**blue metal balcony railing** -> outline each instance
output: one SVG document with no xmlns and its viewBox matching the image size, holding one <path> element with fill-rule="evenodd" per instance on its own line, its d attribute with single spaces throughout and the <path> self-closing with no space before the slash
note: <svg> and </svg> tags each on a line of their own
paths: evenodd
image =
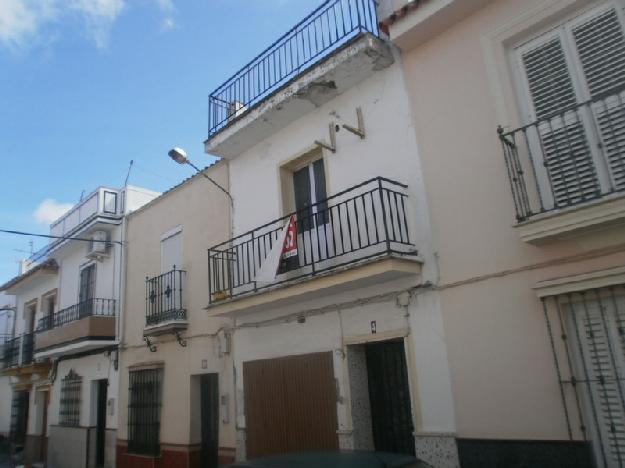
<svg viewBox="0 0 625 468">
<path fill-rule="evenodd" d="M 375 0 L 328 0 L 236 73 L 209 95 L 209 138 L 233 120 L 239 117 L 261 101 L 335 50 L 365 33 L 370 33 L 378 37 L 379 32 Z"/>
</svg>

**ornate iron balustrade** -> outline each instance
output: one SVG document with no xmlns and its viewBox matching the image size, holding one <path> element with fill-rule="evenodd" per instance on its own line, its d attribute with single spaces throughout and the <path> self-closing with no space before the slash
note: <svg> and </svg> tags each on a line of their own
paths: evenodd
<svg viewBox="0 0 625 468">
<path fill-rule="evenodd" d="M 208 250 L 209 296 L 211 303 L 243 294 L 258 291 L 284 283 L 383 255 L 417 255 L 410 238 L 406 201 L 406 185 L 378 176 L 329 197 L 302 210 L 289 214 L 213 247 Z M 255 279 L 259 270 L 291 216 L 296 216 L 297 246 L 297 255 L 289 259 L 271 284 L 259 282 Z"/>
<path fill-rule="evenodd" d="M 40 332 L 64 326 L 72 322 L 91 316 L 116 316 L 115 299 L 108 299 L 94 298 L 83 301 L 61 310 L 53 314 L 42 317 L 38 322 L 37 331 Z"/>
<path fill-rule="evenodd" d="M 234 119 L 240 116 L 333 51 L 353 40 L 363 33 L 379 34 L 376 6 L 376 0 L 328 0 L 310 14 L 241 69 L 209 95 L 209 138 Z"/>
<path fill-rule="evenodd" d="M 17 366 L 19 363 L 19 359 L 21 343 L 21 337 L 17 337 L 10 339 L 6 340 L 3 346 L 3 364 L 5 368 Z"/>
<path fill-rule="evenodd" d="M 175 320 L 186 320 L 186 311 L 183 300 L 183 285 L 186 273 L 184 270 L 177 270 L 174 265 L 173 270 L 152 278 L 146 277 L 146 326 L 155 325 L 163 322 Z"/>
<path fill-rule="evenodd" d="M 517 221 L 522 222 L 538 214 L 603 198 L 611 194 L 625 191 L 625 92 L 622 88 L 573 106 L 564 108 L 555 114 L 543 117 L 525 126 L 509 131 L 499 127 L 498 132 L 502 147 L 515 206 Z"/>
</svg>

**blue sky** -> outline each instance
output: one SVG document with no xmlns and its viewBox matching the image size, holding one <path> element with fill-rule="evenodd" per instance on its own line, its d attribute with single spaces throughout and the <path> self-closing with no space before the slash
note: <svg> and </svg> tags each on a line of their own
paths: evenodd
<svg viewBox="0 0 625 468">
<path fill-rule="evenodd" d="M 176 165 L 165 156 L 172 146 L 182 146 L 197 165 L 205 165 L 212 161 L 202 150 L 207 133 L 207 97 L 210 92 L 318 5 L 322 0 L 0 0 L 0 175 L 0 228 L 47 233 L 49 219 L 100 185 L 123 186 L 130 159 L 135 163 L 128 183 L 163 191 L 192 173 L 189 167 Z M 9 279 L 17 273 L 17 261 L 29 247 L 29 238 L 0 234 L 0 283 Z M 34 238 L 35 248 L 45 246 L 45 240 Z"/>
</svg>

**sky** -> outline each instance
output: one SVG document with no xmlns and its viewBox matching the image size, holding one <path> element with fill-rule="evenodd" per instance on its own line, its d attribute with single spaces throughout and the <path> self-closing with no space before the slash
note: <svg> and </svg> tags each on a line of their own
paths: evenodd
<svg viewBox="0 0 625 468">
<path fill-rule="evenodd" d="M 191 167 L 174 164 L 166 155 L 174 145 L 184 148 L 195 165 L 204 166 L 216 160 L 203 152 L 203 142 L 207 136 L 207 100 L 211 92 L 317 6 L 322 0 L 0 0 L 0 228 L 47 234 L 49 223 L 98 186 L 122 187 L 127 174 L 130 160 L 134 161 L 128 183 L 163 192 L 192 174 Z M 46 240 L 0 233 L 0 284 L 17 275 L 19 259 L 28 255 L 32 239 L 35 250 L 46 245 Z"/>
</svg>

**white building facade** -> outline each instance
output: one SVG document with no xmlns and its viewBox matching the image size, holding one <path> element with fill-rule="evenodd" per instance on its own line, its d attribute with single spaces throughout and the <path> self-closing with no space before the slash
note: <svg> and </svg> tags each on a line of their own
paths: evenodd
<svg viewBox="0 0 625 468">
<path fill-rule="evenodd" d="M 209 316 L 231 317 L 232 325 L 238 460 L 291 451 L 359 449 L 412 453 L 436 466 L 458 466 L 455 438 L 454 408 L 438 294 L 430 287 L 437 277 L 436 259 L 432 250 L 429 216 L 408 98 L 405 89 L 400 58 L 393 46 L 380 37 L 375 18 L 375 2 L 356 0 L 327 2 L 210 96 L 211 127 L 205 150 L 228 160 L 233 207 L 233 239 L 209 249 Z M 275 245 L 280 249 L 281 233 L 292 220 L 294 224 L 288 234 L 297 254 L 281 262 L 276 275 L 264 276 Z M 255 83 L 253 78 L 272 62 L 278 64 L 266 82 Z M 298 40 L 304 41 L 304 54 L 289 56 L 289 49 Z"/>
<path fill-rule="evenodd" d="M 127 185 L 122 189 L 98 188 L 51 225 L 50 233 L 54 238 L 46 249 L 34 258 L 25 272 L 3 285 L 1 289 L 16 296 L 15 338 L 11 347 L 5 349 L 5 375 L 11 376 L 12 402 L 11 439 L 15 446 L 23 448 L 23 461 L 27 463 L 44 462 L 51 467 L 115 466 L 115 447 L 117 423 L 118 363 L 118 342 L 121 290 L 123 227 L 126 214 L 154 198 L 158 193 Z"/>
</svg>

